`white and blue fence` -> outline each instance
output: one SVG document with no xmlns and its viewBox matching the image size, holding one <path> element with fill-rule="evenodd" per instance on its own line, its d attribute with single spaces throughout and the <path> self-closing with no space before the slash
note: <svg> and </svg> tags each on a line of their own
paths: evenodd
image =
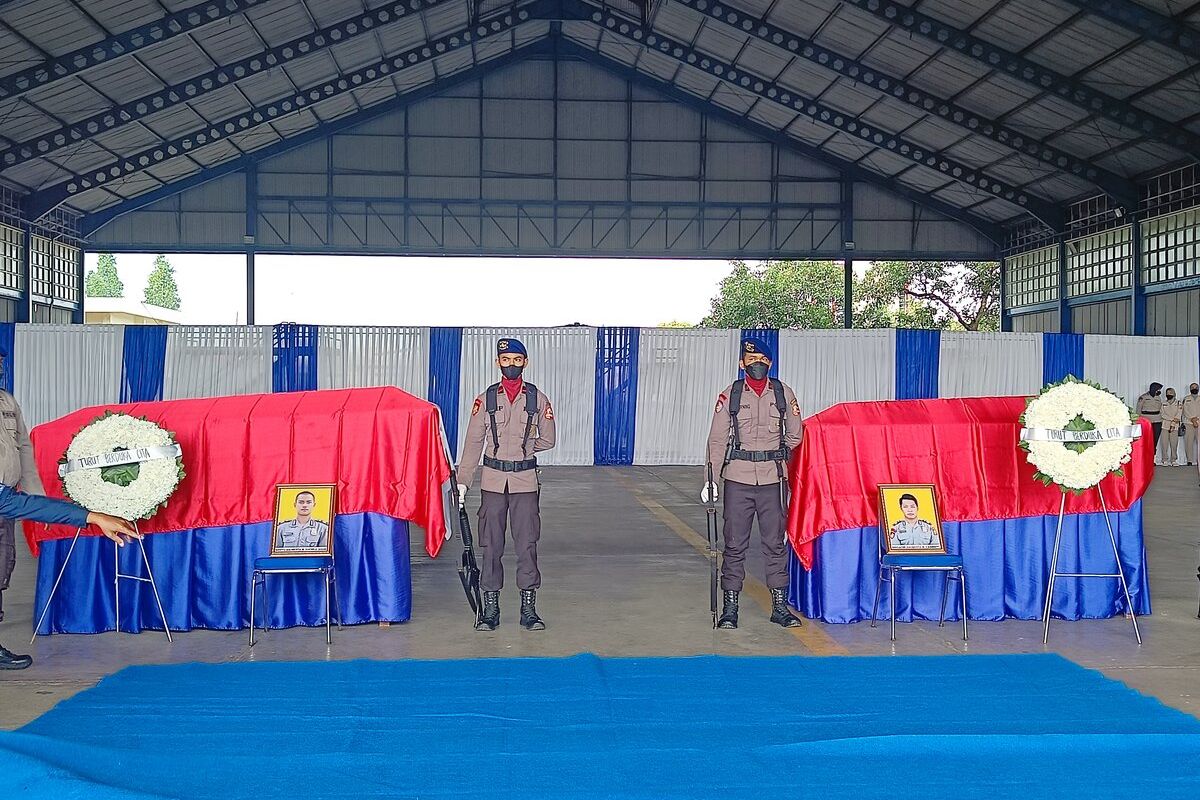
<svg viewBox="0 0 1200 800">
<path fill-rule="evenodd" d="M 548 393 L 556 408 L 559 444 L 539 460 L 546 464 L 700 464 L 715 397 L 735 376 L 740 330 L 605 327 L 505 329 L 288 325 L 271 326 L 90 326 L 0 323 L 0 344 L 11 354 L 5 380 L 19 400 L 31 425 L 97 404 L 283 391 L 393 385 L 438 404 L 457 453 L 474 397 L 496 378 L 493 346 L 501 334 L 521 337 L 531 354 L 527 378 Z M 772 372 L 794 387 L 806 416 L 843 401 L 1033 394 L 1045 383 L 1070 374 L 1092 378 L 1121 394 L 1131 405 L 1153 380 L 1183 392 L 1200 374 L 1200 340 L 1194 337 L 1143 337 L 1025 333 L 952 333 L 906 330 L 756 331 L 777 350 Z"/>
</svg>

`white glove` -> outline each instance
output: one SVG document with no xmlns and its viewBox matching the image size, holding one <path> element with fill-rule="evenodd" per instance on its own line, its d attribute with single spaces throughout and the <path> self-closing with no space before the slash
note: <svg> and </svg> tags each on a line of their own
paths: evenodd
<svg viewBox="0 0 1200 800">
<path fill-rule="evenodd" d="M 700 496 L 703 503 L 715 502 L 718 498 L 718 488 L 716 483 L 709 482 L 705 484 Z"/>
<path fill-rule="evenodd" d="M 457 484 L 458 494 L 458 501 L 460 508 L 465 507 L 465 499 L 468 488 L 465 484 Z"/>
</svg>

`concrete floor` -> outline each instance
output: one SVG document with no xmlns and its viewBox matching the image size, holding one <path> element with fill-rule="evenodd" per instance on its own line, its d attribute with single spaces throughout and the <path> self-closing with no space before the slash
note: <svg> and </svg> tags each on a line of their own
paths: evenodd
<svg viewBox="0 0 1200 800">
<path fill-rule="evenodd" d="M 534 634 L 518 629 L 513 556 L 507 559 L 509 589 L 502 595 L 502 627 L 494 633 L 476 633 L 455 572 L 460 547 L 452 541 L 437 561 L 424 557 L 421 532 L 413 531 L 414 614 L 411 623 L 383 628 L 368 624 L 335 632 L 334 645 L 327 648 L 320 629 L 273 630 L 251 650 L 244 632 L 195 631 L 178 635 L 172 646 L 159 633 L 43 636 L 31 649 L 25 647 L 31 630 L 33 565 L 26 554 L 4 599 L 8 618 L 0 627 L 0 640 L 18 652 L 32 651 L 37 663 L 27 671 L 0 673 L 0 728 L 16 728 L 127 664 L 236 661 L 564 656 L 586 651 L 608 656 L 718 654 L 858 655 L 1055 652 L 1105 673 L 1184 711 L 1200 716 L 1200 622 L 1197 618 L 1197 540 L 1200 535 L 1200 492 L 1195 469 L 1160 469 L 1147 498 L 1145 515 L 1154 615 L 1142 621 L 1144 645 L 1137 646 L 1127 619 L 1054 623 L 1049 647 L 1042 645 L 1040 622 L 972 623 L 970 644 L 962 643 L 958 626 L 919 622 L 902 626 L 895 646 L 889 641 L 886 626 L 872 629 L 865 623 L 835 626 L 809 622 L 789 632 L 766 622 L 766 591 L 759 582 L 747 586 L 740 630 L 713 632 L 708 611 L 708 562 L 703 554 L 704 510 L 695 499 L 702 481 L 700 468 L 577 468 L 545 470 L 539 607 L 549 629 Z M 751 574 L 761 575 L 761 566 L 751 563 Z"/>
</svg>

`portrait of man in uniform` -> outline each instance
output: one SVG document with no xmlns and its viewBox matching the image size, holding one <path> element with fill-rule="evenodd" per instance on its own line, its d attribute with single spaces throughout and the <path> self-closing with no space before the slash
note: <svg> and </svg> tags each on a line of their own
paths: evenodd
<svg viewBox="0 0 1200 800">
<path fill-rule="evenodd" d="M 886 548 L 888 553 L 915 553 L 938 554 L 945 553 L 945 545 L 941 530 L 933 486 L 929 485 L 880 486 L 881 506 L 881 523 L 887 533 Z"/>
<path fill-rule="evenodd" d="M 276 509 L 271 546 L 271 555 L 332 555 L 333 485 L 317 485 L 313 486 L 277 486 Z"/>
</svg>

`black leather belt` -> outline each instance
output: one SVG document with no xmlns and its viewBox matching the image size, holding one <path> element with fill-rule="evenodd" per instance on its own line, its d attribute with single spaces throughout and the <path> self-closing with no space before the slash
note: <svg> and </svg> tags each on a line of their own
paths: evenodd
<svg viewBox="0 0 1200 800">
<path fill-rule="evenodd" d="M 503 472 L 521 472 L 531 470 L 537 468 L 537 462 L 536 458 L 532 458 L 521 461 L 506 461 L 484 456 L 483 461 L 484 466 Z"/>
<path fill-rule="evenodd" d="M 780 450 L 762 451 L 740 450 L 733 450 L 730 455 L 730 460 L 748 461 L 756 463 L 775 461 L 787 461 L 789 457 L 787 449 L 778 449 Z"/>
</svg>

